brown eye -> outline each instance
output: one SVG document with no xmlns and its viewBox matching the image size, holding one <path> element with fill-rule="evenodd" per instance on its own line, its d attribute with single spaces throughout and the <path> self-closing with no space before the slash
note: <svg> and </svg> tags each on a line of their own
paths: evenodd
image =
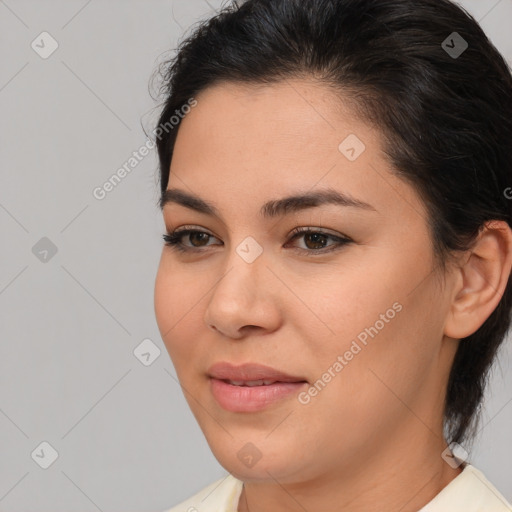
<svg viewBox="0 0 512 512">
<path fill-rule="evenodd" d="M 295 249 L 307 255 L 312 255 L 312 256 L 324 254 L 339 249 L 354 241 L 345 236 L 339 236 L 321 231 L 311 228 L 303 228 L 296 228 L 292 233 L 290 241 L 294 241 L 296 239 L 303 240 L 304 247 L 295 247 Z M 330 239 L 334 243 L 328 243 Z"/>
<path fill-rule="evenodd" d="M 207 244 L 209 237 L 210 239 L 210 235 L 204 232 L 194 231 L 189 233 L 189 239 L 191 243 L 194 247 L 202 247 Z"/>
<path fill-rule="evenodd" d="M 314 232 L 308 232 L 304 236 L 305 245 L 310 249 L 320 249 L 324 248 L 327 244 L 328 236 L 322 233 Z"/>
<path fill-rule="evenodd" d="M 181 251 L 192 251 L 196 249 L 200 249 L 204 247 L 208 247 L 210 239 L 214 239 L 217 238 L 207 232 L 191 229 L 181 229 L 173 232 L 164 234 L 163 237 L 166 245 Z M 187 236 L 191 245 L 183 242 L 187 238 Z"/>
</svg>

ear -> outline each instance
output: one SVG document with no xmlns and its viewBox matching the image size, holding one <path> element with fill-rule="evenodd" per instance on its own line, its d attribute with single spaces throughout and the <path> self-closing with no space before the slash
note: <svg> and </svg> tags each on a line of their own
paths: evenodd
<svg viewBox="0 0 512 512">
<path fill-rule="evenodd" d="M 453 291 L 453 297 L 445 323 L 444 334 L 449 337 L 456 339 L 465 338 L 477 331 L 498 305 L 504 293 L 511 273 L 512 263 L 512 231 L 509 225 L 504 221 L 489 221 L 483 227 L 473 247 L 464 254 L 464 263 L 456 269 L 455 284 Z"/>
</svg>

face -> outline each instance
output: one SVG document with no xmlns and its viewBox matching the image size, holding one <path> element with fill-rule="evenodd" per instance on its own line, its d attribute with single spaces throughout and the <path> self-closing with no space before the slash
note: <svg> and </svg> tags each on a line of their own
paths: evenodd
<svg viewBox="0 0 512 512">
<path fill-rule="evenodd" d="M 171 166 L 168 189 L 196 197 L 213 207 L 213 213 L 173 194 L 162 210 L 167 232 L 192 230 L 178 239 L 178 245 L 164 245 L 154 290 L 157 323 L 189 405 L 218 461 L 241 480 L 269 479 L 269 473 L 282 482 L 296 482 L 322 474 L 353 470 L 379 454 L 391 453 L 400 433 L 401 445 L 430 439 L 441 423 L 443 391 L 454 351 L 443 340 L 443 324 L 449 308 L 449 292 L 436 280 L 425 206 L 412 187 L 393 175 L 383 152 L 382 134 L 357 118 L 343 101 L 323 85 L 300 79 L 267 86 L 220 84 L 202 92 L 180 126 Z M 236 367 L 248 363 L 264 365 L 294 378 L 295 383 L 268 383 L 281 377 L 267 373 L 215 374 L 212 365 L 227 362 Z M 283 198 L 328 192 L 347 201 L 298 200 L 280 203 Z M 269 378 L 252 386 L 222 382 L 229 374 L 235 382 Z"/>
</svg>

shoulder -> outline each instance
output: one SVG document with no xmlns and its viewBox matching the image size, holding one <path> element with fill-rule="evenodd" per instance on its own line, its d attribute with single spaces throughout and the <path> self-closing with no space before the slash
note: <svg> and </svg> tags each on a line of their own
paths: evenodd
<svg viewBox="0 0 512 512">
<path fill-rule="evenodd" d="M 502 494 L 497 490 L 481 471 L 480 471 L 471 464 L 467 464 L 461 473 L 444 488 L 435 498 L 418 512 L 512 512 L 512 507 Z"/>
<path fill-rule="evenodd" d="M 236 512 L 238 504 L 238 500 L 241 494 L 243 482 L 228 474 L 228 475 L 208 485 L 192 496 L 171 508 L 162 512 Z"/>
</svg>

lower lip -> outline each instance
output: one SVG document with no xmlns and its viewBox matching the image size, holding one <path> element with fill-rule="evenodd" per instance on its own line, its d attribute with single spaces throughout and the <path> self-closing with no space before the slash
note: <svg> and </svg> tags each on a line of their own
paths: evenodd
<svg viewBox="0 0 512 512">
<path fill-rule="evenodd" d="M 280 400 L 291 396 L 298 393 L 304 386 L 308 386 L 306 382 L 278 382 L 269 385 L 253 386 L 240 386 L 232 385 L 222 380 L 211 378 L 211 389 L 213 395 L 221 407 L 229 411 L 236 412 L 252 412 L 261 410 L 270 405 Z"/>
</svg>

